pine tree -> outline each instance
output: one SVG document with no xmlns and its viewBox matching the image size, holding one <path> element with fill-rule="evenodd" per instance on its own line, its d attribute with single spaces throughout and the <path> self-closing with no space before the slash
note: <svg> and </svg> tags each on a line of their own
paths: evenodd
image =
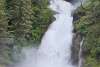
<svg viewBox="0 0 100 67">
<path fill-rule="evenodd" d="M 7 27 L 8 23 L 7 25 L 7 19 L 5 11 L 5 7 L 4 3 L 5 5 L 5 0 L 0 0 L 0 38 L 4 38 L 7 37 Z"/>
<path fill-rule="evenodd" d="M 32 9 L 31 5 L 32 7 L 31 0 L 20 0 L 19 11 L 19 21 L 16 25 L 16 32 L 17 36 L 21 36 L 24 37 L 29 33 L 31 32 L 32 24 Z"/>
<path fill-rule="evenodd" d="M 10 30 L 14 32 L 15 36 L 18 38 L 24 38 L 28 33 L 32 33 L 31 32 L 32 25 L 31 27 L 32 23 L 32 4 L 31 0 L 9 0 L 7 1 L 8 3 L 9 8 L 8 6 L 9 20 L 9 25 L 11 25 L 11 26 Z"/>
<path fill-rule="evenodd" d="M 7 31 L 8 23 L 5 10 L 5 0 L 0 0 L 0 64 L 5 64 L 6 62 L 6 65 L 9 61 L 9 49 L 10 51 L 9 47 L 10 43 L 10 38 L 8 38 L 8 32 Z"/>
<path fill-rule="evenodd" d="M 6 8 L 8 11 L 7 11 L 9 19 L 8 26 L 9 24 L 9 29 L 8 27 L 9 33 L 10 31 L 13 36 L 14 34 L 14 41 L 16 46 L 22 46 L 26 45 L 27 42 L 25 41 L 29 41 L 26 39 L 30 39 L 31 32 L 32 26 L 32 4 L 31 0 L 6 0 L 7 5 Z"/>
</svg>

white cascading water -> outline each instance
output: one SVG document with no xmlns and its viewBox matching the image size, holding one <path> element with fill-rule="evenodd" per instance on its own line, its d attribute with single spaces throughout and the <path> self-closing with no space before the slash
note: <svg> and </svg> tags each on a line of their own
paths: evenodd
<svg viewBox="0 0 100 67">
<path fill-rule="evenodd" d="M 66 1 L 62 0 L 50 0 L 50 4 L 49 8 L 56 12 L 56 14 L 54 16 L 56 19 L 50 26 L 48 30 L 45 34 L 40 45 L 39 49 L 34 51 L 35 50 L 25 50 L 24 52 L 26 55 L 26 59 L 21 63 L 14 66 L 16 67 L 76 67 L 72 65 L 71 62 L 71 50 L 72 42 L 73 32 L 72 34 L 73 26 L 73 18 L 71 14 L 72 14 L 72 12 L 74 9 L 72 4 Z"/>
<path fill-rule="evenodd" d="M 45 34 L 42 40 L 42 42 L 39 48 L 37 58 L 38 58 L 37 61 L 37 67 L 73 67 L 73 65 L 72 65 L 70 60 L 71 54 L 71 48 L 70 50 L 72 43 L 72 39 L 73 35 L 72 31 L 73 29 L 73 25 L 72 20 L 73 22 L 73 16 L 72 18 L 71 14 L 73 10 L 73 8 L 72 4 L 63 0 L 50 0 L 50 6 L 49 6 L 52 10 L 56 12 L 56 14 L 54 16 L 56 19 L 50 26 L 48 30 Z"/>
</svg>

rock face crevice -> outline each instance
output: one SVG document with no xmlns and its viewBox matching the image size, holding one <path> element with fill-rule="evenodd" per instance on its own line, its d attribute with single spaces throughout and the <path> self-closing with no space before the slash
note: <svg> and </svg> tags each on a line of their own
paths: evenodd
<svg viewBox="0 0 100 67">
<path fill-rule="evenodd" d="M 80 43 L 82 40 L 82 34 L 79 32 L 74 32 L 72 45 L 71 49 L 72 51 L 71 56 L 72 64 L 74 65 L 78 65 L 79 59 L 79 55 L 80 47 Z"/>
</svg>

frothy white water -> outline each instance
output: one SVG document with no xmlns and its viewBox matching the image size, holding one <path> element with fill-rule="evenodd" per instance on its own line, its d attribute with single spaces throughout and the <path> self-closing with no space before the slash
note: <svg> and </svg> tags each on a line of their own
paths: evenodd
<svg viewBox="0 0 100 67">
<path fill-rule="evenodd" d="M 38 51 L 37 67 L 42 67 L 40 66 L 45 67 L 73 67 L 73 66 L 70 61 L 71 54 L 71 50 L 70 47 L 71 49 L 72 40 L 73 32 L 72 34 L 73 26 L 72 24 L 73 18 L 71 15 L 73 8 L 73 7 L 70 3 L 63 0 L 50 0 L 50 6 L 49 6 L 52 10 L 56 12 L 57 14 L 54 15 L 54 16 L 56 19 L 50 26 L 48 30 L 45 34 L 42 40 L 42 42 Z"/>
<path fill-rule="evenodd" d="M 16 58 L 20 60 L 18 63 L 13 66 L 9 66 L 12 67 L 36 67 L 37 53 L 37 48 L 33 48 L 27 47 L 28 48 L 23 48 L 21 54 L 21 58 Z"/>
</svg>

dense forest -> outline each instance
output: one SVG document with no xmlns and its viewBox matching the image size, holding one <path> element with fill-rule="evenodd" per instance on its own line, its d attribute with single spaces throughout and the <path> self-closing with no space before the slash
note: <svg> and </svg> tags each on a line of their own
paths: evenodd
<svg viewBox="0 0 100 67">
<path fill-rule="evenodd" d="M 7 65 L 12 63 L 13 61 L 12 55 L 13 47 L 16 46 L 19 48 L 17 49 L 21 49 L 21 47 L 28 46 L 30 46 L 30 44 L 29 44 L 31 41 L 35 43 L 39 43 L 42 37 L 42 36 L 46 30 L 48 26 L 53 18 L 52 16 L 53 12 L 48 8 L 48 4 L 49 4 L 48 0 L 0 0 L 0 65 L 1 65 L 0 67 L 4 66 L 2 65 Z"/>
<path fill-rule="evenodd" d="M 100 0 L 85 0 L 87 1 L 83 4 L 81 4 L 81 7 L 80 7 L 76 10 L 75 15 L 77 16 L 75 20 L 76 20 L 74 26 L 75 24 L 75 30 L 76 28 L 77 32 L 81 33 L 84 38 L 83 47 L 82 45 L 83 51 L 83 55 L 85 59 L 84 64 L 84 66 L 82 67 L 100 67 Z"/>
<path fill-rule="evenodd" d="M 54 12 L 50 9 L 48 7 L 49 3 L 48 0 L 0 0 L 0 67 L 6 67 L 15 62 L 16 62 L 13 58 L 12 56 L 14 48 L 15 47 L 20 50 L 23 47 L 30 46 L 34 46 L 39 45 L 39 44 L 44 33 L 47 29 L 52 21 L 56 19 L 53 16 Z M 100 0 L 86 0 L 86 2 L 80 6 L 80 7 L 76 9 L 74 14 L 75 16 L 74 22 L 75 32 L 77 32 L 81 34 L 84 38 L 84 42 L 82 47 L 83 49 L 84 60 L 85 60 L 83 65 L 85 65 L 82 67 L 100 67 L 100 22 Z"/>
</svg>

